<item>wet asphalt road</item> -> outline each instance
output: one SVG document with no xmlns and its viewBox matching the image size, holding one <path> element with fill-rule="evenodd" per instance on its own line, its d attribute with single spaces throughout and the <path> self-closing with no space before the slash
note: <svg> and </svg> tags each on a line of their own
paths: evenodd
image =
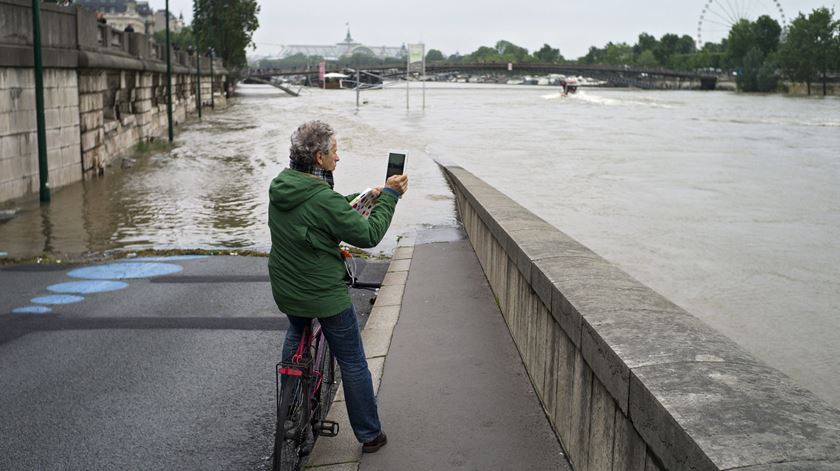
<svg viewBox="0 0 840 471">
<path fill-rule="evenodd" d="M 167 261 L 184 268 L 177 273 L 155 277 L 124 280 L 129 286 L 116 291 L 82 295 L 83 301 L 51 306 L 52 312 L 44 314 L 13 314 L 14 309 L 31 305 L 30 298 L 49 294 L 48 285 L 72 281 L 66 266 L 19 266 L 0 269 L 0 469 L 29 470 L 77 469 L 212 470 L 269 469 L 274 417 L 274 370 L 287 322 L 274 305 L 267 276 L 266 259 L 253 257 L 211 257 L 193 260 Z M 380 281 L 387 267 L 385 261 L 365 264 L 360 277 L 367 281 Z M 362 324 L 370 310 L 369 292 L 353 293 Z"/>
</svg>

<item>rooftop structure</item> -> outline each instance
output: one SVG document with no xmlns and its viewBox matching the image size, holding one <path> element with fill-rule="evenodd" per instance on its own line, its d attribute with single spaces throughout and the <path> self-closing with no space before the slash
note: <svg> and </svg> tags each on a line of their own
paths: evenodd
<svg viewBox="0 0 840 471">
<path fill-rule="evenodd" d="M 405 45 L 399 46 L 368 46 L 355 41 L 352 37 L 348 26 L 346 37 L 344 40 L 334 45 L 285 45 L 279 54 L 277 58 L 282 59 L 297 54 L 302 54 L 308 56 L 320 56 L 327 60 L 336 60 L 356 54 L 363 54 L 373 56 L 381 59 L 390 58 L 402 58 L 406 57 L 407 51 Z"/>
<path fill-rule="evenodd" d="M 109 24 L 118 29 L 123 29 L 130 24 L 136 32 L 141 33 L 152 34 L 156 31 L 161 31 L 165 29 L 165 10 L 154 11 L 149 5 L 147 1 L 123 0 L 77 0 L 76 3 L 87 9 L 104 13 L 105 18 Z M 176 33 L 184 27 L 183 14 L 177 17 L 170 11 L 170 30 Z"/>
</svg>

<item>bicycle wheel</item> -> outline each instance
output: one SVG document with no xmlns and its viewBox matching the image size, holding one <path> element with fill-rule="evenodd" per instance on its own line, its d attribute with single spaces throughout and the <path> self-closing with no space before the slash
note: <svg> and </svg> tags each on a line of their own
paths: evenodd
<svg viewBox="0 0 840 471">
<path fill-rule="evenodd" d="M 324 337 L 319 337 L 318 344 L 323 340 L 324 346 L 324 353 L 318 366 L 319 370 L 322 374 L 322 378 L 320 390 L 318 393 L 318 411 L 316 419 L 319 422 L 326 420 L 335 390 L 336 374 L 336 361 Z"/>
<path fill-rule="evenodd" d="M 281 390 L 277 413 L 277 420 L 275 432 L 275 437 L 273 467 L 273 471 L 298 471 L 302 464 L 301 448 L 304 441 L 303 437 L 307 428 L 305 423 L 308 416 L 308 404 L 303 389 L 304 382 L 299 377 L 288 377 Z"/>
</svg>

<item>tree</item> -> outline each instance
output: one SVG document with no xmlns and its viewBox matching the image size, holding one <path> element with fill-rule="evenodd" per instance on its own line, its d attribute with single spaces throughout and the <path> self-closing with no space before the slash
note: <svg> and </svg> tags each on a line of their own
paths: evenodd
<svg viewBox="0 0 840 471">
<path fill-rule="evenodd" d="M 527 49 L 516 45 L 506 40 L 501 40 L 496 43 L 495 48 L 502 62 L 509 62 L 518 63 L 529 62 L 531 57 L 529 54 Z"/>
<path fill-rule="evenodd" d="M 194 14 L 192 26 L 199 43 L 201 49 L 212 47 L 215 51 L 217 56 L 222 58 L 226 66 L 234 69 L 243 68 L 246 64 L 246 49 L 254 46 L 252 35 L 259 25 L 257 15 L 261 9 L 255 0 L 194 0 L 193 6 Z"/>
<path fill-rule="evenodd" d="M 840 26 L 837 21 L 833 20 L 833 11 L 826 8 L 817 8 L 807 17 L 802 13 L 791 22 L 786 39 L 782 44 L 779 51 L 779 62 L 786 75 L 792 80 L 806 83 L 808 94 L 811 95 L 811 83 L 821 76 L 823 80 L 823 95 L 827 93 L 827 74 L 829 70 L 837 66 L 837 49 L 840 44 L 838 37 L 838 30 Z"/>
<path fill-rule="evenodd" d="M 186 26 L 176 33 L 170 33 L 170 41 L 173 46 L 184 51 L 190 46 L 195 47 L 195 40 L 191 26 Z M 154 38 L 157 43 L 163 45 L 165 44 L 165 30 L 161 31 L 156 31 L 154 34 Z"/>
<path fill-rule="evenodd" d="M 487 63 L 492 63 L 501 62 L 501 57 L 496 49 L 485 46 L 481 46 L 481 47 L 469 55 L 469 59 L 468 62 Z"/>
<path fill-rule="evenodd" d="M 733 25 L 729 32 L 727 39 L 727 47 L 725 55 L 727 63 L 730 67 L 737 68 L 742 67 L 745 55 L 756 45 L 756 39 L 751 21 L 742 19 Z"/>
<path fill-rule="evenodd" d="M 653 51 L 656 58 L 661 65 L 666 65 L 670 63 L 670 59 L 673 54 L 677 53 L 680 45 L 680 37 L 675 34 L 667 33 L 661 37 L 658 45 Z"/>
<path fill-rule="evenodd" d="M 782 29 L 779 23 L 774 19 L 766 15 L 761 15 L 752 25 L 753 34 L 756 45 L 764 57 L 766 57 L 777 50 L 779 45 Z"/>
<path fill-rule="evenodd" d="M 636 61 L 637 64 L 642 67 L 651 68 L 657 67 L 659 64 L 652 50 L 648 49 L 642 52 L 638 57 Z"/>
<path fill-rule="evenodd" d="M 436 49 L 430 49 L 426 56 L 426 62 L 429 63 L 433 62 L 444 61 L 445 58 L 441 51 Z"/>
<path fill-rule="evenodd" d="M 558 48 L 552 48 L 549 44 L 545 43 L 541 49 L 533 53 L 534 58 L 541 63 L 558 63 L 563 61 L 564 59 L 560 52 Z"/>
<path fill-rule="evenodd" d="M 637 43 L 634 47 L 634 54 L 639 57 L 645 51 L 654 51 L 658 46 L 658 40 L 653 36 L 647 33 L 639 34 Z"/>
</svg>

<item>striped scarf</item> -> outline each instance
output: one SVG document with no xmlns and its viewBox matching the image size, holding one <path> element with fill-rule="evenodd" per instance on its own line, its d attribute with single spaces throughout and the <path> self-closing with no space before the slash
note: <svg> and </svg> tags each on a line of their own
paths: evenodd
<svg viewBox="0 0 840 471">
<path fill-rule="evenodd" d="M 293 160 L 290 160 L 289 168 L 305 173 L 311 174 L 325 181 L 330 187 L 332 190 L 334 187 L 334 180 L 332 172 L 313 165 L 307 165 L 298 163 Z"/>
</svg>

